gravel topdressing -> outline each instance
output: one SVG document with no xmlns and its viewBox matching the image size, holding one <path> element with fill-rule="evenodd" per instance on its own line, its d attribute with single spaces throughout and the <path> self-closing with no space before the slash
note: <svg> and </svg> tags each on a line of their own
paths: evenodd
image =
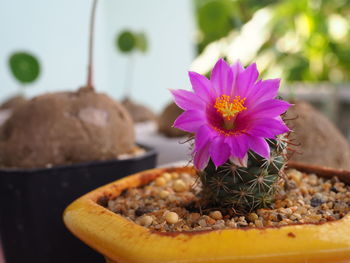
<svg viewBox="0 0 350 263">
<path fill-rule="evenodd" d="M 350 211 L 350 187 L 341 182 L 335 176 L 330 180 L 319 177 L 313 174 L 305 174 L 293 169 L 286 171 L 286 180 L 280 184 L 276 198 L 270 209 L 259 209 L 246 214 L 239 214 L 233 209 L 224 209 L 214 208 L 207 210 L 195 208 L 194 204 L 198 202 L 198 193 L 201 187 L 196 178 L 186 173 L 164 173 L 154 181 L 140 188 L 132 188 L 125 191 L 117 198 L 108 202 L 108 208 L 112 211 L 119 214 L 136 223 L 152 230 L 164 232 L 171 231 L 193 231 L 251 227 L 282 226 L 291 224 L 310 223 L 319 223 L 337 220 L 345 216 Z"/>
</svg>

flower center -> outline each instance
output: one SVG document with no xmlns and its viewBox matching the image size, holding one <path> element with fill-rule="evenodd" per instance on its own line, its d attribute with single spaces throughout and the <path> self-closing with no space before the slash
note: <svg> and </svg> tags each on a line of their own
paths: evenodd
<svg viewBox="0 0 350 263">
<path fill-rule="evenodd" d="M 215 101 L 214 107 L 222 116 L 224 121 L 223 126 L 226 130 L 232 130 L 234 127 L 234 121 L 238 113 L 242 111 L 247 109 L 244 105 L 246 98 L 241 98 L 240 96 L 236 96 L 233 98 L 227 95 L 221 95 L 220 97 L 216 98 L 216 103 Z"/>
</svg>

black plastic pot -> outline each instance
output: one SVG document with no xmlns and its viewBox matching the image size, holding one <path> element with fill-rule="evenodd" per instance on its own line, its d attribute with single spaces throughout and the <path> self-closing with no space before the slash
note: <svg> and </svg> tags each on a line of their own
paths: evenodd
<svg viewBox="0 0 350 263">
<path fill-rule="evenodd" d="M 37 263 L 104 262 L 102 257 L 73 236 L 65 227 L 61 218 L 64 208 L 74 200 L 84 194 L 98 187 L 130 174 L 147 169 L 154 168 L 156 164 L 156 154 L 154 150 L 148 149 L 144 155 L 131 159 L 90 162 L 58 167 L 37 169 L 0 169 L 0 232 L 6 263 L 36 262 Z"/>
</svg>

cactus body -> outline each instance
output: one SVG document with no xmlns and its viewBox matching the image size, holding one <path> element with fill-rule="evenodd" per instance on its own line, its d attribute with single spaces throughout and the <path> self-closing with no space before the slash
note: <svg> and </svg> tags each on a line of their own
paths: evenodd
<svg viewBox="0 0 350 263">
<path fill-rule="evenodd" d="M 266 159 L 251 151 L 248 152 L 248 158 L 247 167 L 241 167 L 234 164 L 229 160 L 224 164 L 216 168 L 211 159 L 204 170 L 199 172 L 199 176 L 202 183 L 202 196 L 208 205 L 224 207 L 232 207 L 239 211 L 250 211 L 257 208 L 268 207 L 273 200 L 277 183 L 281 177 L 285 162 L 284 155 L 286 144 L 279 139 L 269 141 L 271 154 L 269 160 Z"/>
</svg>

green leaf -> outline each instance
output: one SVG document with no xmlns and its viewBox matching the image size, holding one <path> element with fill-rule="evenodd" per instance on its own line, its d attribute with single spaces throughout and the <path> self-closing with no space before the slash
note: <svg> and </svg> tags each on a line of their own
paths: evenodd
<svg viewBox="0 0 350 263">
<path fill-rule="evenodd" d="M 136 38 L 134 34 L 132 32 L 128 31 L 122 31 L 118 36 L 116 40 L 116 44 L 120 51 L 126 53 L 133 51 L 133 50 L 136 46 Z"/>
<path fill-rule="evenodd" d="M 136 46 L 140 51 L 144 53 L 147 52 L 148 48 L 148 45 L 146 35 L 142 32 L 140 33 L 139 33 L 135 35 L 136 39 Z"/>
<path fill-rule="evenodd" d="M 234 21 L 232 11 L 232 5 L 231 1 L 227 0 L 213 0 L 215 1 L 210 1 L 199 7 L 197 13 L 198 26 L 203 36 L 201 43 L 199 43 L 199 50 L 201 51 L 209 43 L 227 35 L 232 29 Z"/>
<path fill-rule="evenodd" d="M 26 83 L 30 83 L 35 81 L 38 77 L 40 73 L 40 65 L 38 59 L 31 54 L 24 52 L 16 52 L 11 55 L 8 62 L 9 64 L 10 69 L 14 77 L 20 82 L 25 84 Z"/>
</svg>

